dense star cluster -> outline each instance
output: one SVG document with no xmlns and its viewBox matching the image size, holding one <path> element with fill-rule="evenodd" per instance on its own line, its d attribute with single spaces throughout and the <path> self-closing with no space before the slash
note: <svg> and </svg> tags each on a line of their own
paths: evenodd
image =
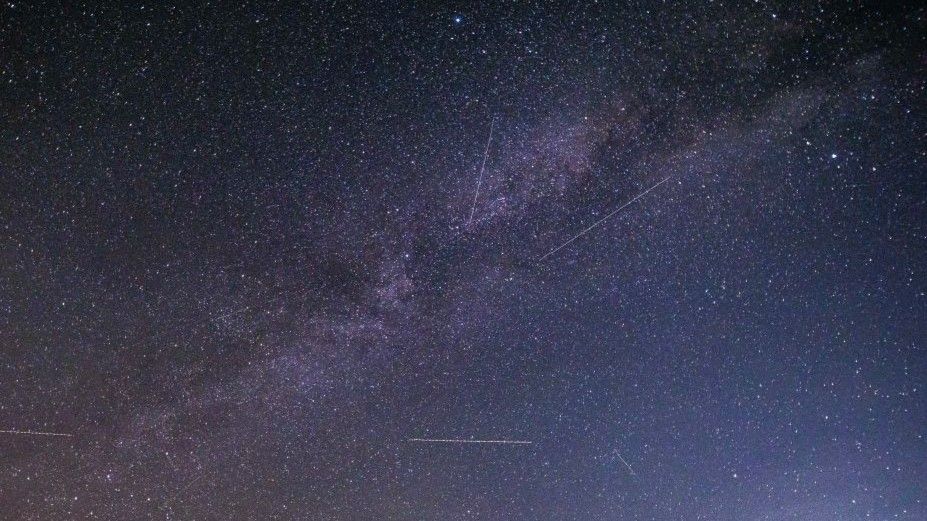
<svg viewBox="0 0 927 521">
<path fill-rule="evenodd" d="M 425 2 L 109 3 L 15 1 L 0 7 L 0 519 L 342 520 L 927 520 L 927 41 L 927 12 L 921 4 L 787 1 L 717 2 Z"/>
</svg>

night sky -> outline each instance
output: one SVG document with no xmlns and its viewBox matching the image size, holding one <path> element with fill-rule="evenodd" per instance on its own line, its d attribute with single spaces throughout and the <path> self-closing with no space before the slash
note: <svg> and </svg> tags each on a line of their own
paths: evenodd
<svg viewBox="0 0 927 521">
<path fill-rule="evenodd" d="M 4 520 L 909 520 L 927 520 L 927 12 L 916 3 L 686 2 L 310 3 L 66 5 L 23 0 L 0 6 L 0 517 Z"/>
</svg>

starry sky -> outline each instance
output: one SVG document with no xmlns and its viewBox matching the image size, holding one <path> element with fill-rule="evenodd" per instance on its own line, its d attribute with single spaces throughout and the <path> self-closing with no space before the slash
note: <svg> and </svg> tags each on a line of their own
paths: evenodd
<svg viewBox="0 0 927 521">
<path fill-rule="evenodd" d="M 2 519 L 341 520 L 927 520 L 927 109 L 927 10 L 913 2 L 715 2 L 380 2 L 154 3 L 6 2 L 0 7 L 0 499 Z M 524 444 L 428 443 L 415 438 L 528 441 Z"/>
</svg>

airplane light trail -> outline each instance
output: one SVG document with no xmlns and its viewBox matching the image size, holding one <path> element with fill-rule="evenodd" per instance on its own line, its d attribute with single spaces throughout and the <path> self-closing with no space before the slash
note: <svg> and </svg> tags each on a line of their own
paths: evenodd
<svg viewBox="0 0 927 521">
<path fill-rule="evenodd" d="M 73 434 L 59 433 L 46 432 L 23 430 L 0 430 L 0 434 L 30 435 L 46 436 L 67 437 L 73 437 Z"/>
<path fill-rule="evenodd" d="M 507 444 L 528 445 L 534 443 L 530 441 L 510 440 L 484 440 L 462 439 L 437 439 L 415 438 L 411 438 L 406 441 L 413 442 L 442 443 L 463 443 L 486 444 Z"/>
<path fill-rule="evenodd" d="M 473 200 L 470 216 L 468 222 L 468 226 L 472 224 L 481 184 L 483 177 L 487 160 L 493 133 L 495 118 L 492 118 L 488 139 L 484 151 L 484 155 Z"/>
<path fill-rule="evenodd" d="M 553 254 L 565 247 L 600 224 L 636 201 L 674 176 L 670 175 L 636 196 L 630 200 L 591 225 L 584 229 L 576 235 L 538 259 L 538 262 L 542 261 Z"/>
</svg>

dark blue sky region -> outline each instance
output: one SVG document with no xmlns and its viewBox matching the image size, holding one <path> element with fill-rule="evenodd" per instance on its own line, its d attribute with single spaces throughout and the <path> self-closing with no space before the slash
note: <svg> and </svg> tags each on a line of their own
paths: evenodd
<svg viewBox="0 0 927 521">
<path fill-rule="evenodd" d="M 4 519 L 341 520 L 927 520 L 927 337 L 926 13 L 922 6 L 816 2 L 714 2 L 289 3 L 96 5 L 11 2 L 0 6 L 0 514 Z M 531 442 L 518 444 L 425 442 L 420 439 Z"/>
</svg>

